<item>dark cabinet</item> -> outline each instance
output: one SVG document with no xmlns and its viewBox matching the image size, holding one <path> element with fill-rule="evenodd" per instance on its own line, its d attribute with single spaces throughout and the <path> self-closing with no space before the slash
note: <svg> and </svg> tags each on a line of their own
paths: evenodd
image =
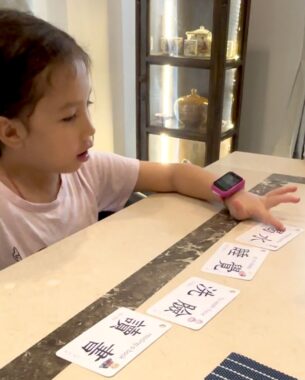
<svg viewBox="0 0 305 380">
<path fill-rule="evenodd" d="M 201 166 L 205 166 L 237 148 L 247 34 L 251 0 L 136 0 L 136 19 L 137 115 L 137 154 L 140 159 L 163 162 L 177 162 L 188 160 Z"/>
</svg>

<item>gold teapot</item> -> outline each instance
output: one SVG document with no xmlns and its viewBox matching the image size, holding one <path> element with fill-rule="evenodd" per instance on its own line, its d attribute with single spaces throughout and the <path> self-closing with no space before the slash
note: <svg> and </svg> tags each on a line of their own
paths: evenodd
<svg viewBox="0 0 305 380">
<path fill-rule="evenodd" d="M 208 99 L 199 95 L 197 89 L 192 89 L 190 94 L 177 99 L 174 105 L 174 113 L 177 120 L 181 122 L 185 128 L 192 129 L 204 130 L 206 126 L 207 119 Z"/>
</svg>

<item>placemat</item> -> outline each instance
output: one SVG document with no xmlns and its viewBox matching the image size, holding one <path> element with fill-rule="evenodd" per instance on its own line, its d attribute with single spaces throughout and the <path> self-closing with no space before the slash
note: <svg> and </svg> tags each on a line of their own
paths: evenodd
<svg viewBox="0 0 305 380">
<path fill-rule="evenodd" d="M 245 356 L 236 353 L 232 353 L 204 379 L 206 380 L 298 380 L 298 379 L 287 375 L 279 371 L 273 369 L 267 366 L 257 362 Z"/>
</svg>

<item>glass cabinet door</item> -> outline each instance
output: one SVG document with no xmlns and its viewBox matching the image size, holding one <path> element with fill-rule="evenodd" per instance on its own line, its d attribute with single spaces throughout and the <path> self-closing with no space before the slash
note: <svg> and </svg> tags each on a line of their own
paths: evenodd
<svg viewBox="0 0 305 380">
<path fill-rule="evenodd" d="M 236 148 L 241 100 L 241 90 L 244 68 L 245 48 L 251 0 L 137 0 L 137 31 L 138 35 L 137 52 L 137 92 L 138 158 L 162 162 L 180 162 L 186 160 L 198 165 L 204 166 L 226 155 Z"/>
<path fill-rule="evenodd" d="M 149 96 L 150 100 L 149 105 L 149 123 L 151 126 L 168 128 L 173 129 L 181 129 L 196 133 L 206 133 L 206 128 L 208 108 L 209 71 L 196 68 L 182 67 L 177 67 L 169 65 L 150 65 L 149 77 L 150 79 Z"/>
<path fill-rule="evenodd" d="M 195 164 L 200 166 L 204 166 L 205 162 L 205 155 L 206 143 L 204 142 L 191 140 L 172 137 L 165 134 L 157 135 L 149 134 L 149 159 L 152 161 L 166 163 L 188 162 L 189 161 Z"/>
<path fill-rule="evenodd" d="M 244 32 L 242 29 L 242 19 L 244 16 L 243 12 L 244 8 L 242 6 L 242 0 L 230 0 L 230 9 L 228 29 L 227 53 L 227 59 L 232 60 L 232 59 L 237 60 L 241 57 L 242 38 L 242 33 Z"/>
<path fill-rule="evenodd" d="M 150 55 L 160 55 L 182 57 L 189 57 L 203 59 L 210 59 L 211 54 L 211 50 L 213 15 L 213 0 L 155 0 L 151 0 L 149 12 L 150 17 L 149 19 Z"/>
<path fill-rule="evenodd" d="M 206 143 L 204 142 L 185 139 L 171 137 L 165 134 L 157 135 L 149 134 L 148 138 L 149 142 L 149 158 L 151 161 L 165 163 L 189 162 L 204 167 L 205 163 Z M 227 138 L 220 143 L 220 158 L 223 158 L 231 152 L 232 146 L 232 138 Z"/>
<path fill-rule="evenodd" d="M 226 132 L 234 128 L 235 121 L 234 118 L 234 112 L 235 100 L 237 96 L 237 69 L 230 69 L 225 72 L 224 96 L 223 99 L 222 122 L 222 132 Z"/>
</svg>

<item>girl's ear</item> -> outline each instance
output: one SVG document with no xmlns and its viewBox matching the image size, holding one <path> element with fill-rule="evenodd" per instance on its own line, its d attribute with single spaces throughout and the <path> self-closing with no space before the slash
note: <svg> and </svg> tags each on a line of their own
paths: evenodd
<svg viewBox="0 0 305 380">
<path fill-rule="evenodd" d="M 4 145 L 13 149 L 17 149 L 22 145 L 24 140 L 27 136 L 28 132 L 24 124 L 20 120 L 16 119 L 9 119 L 5 117 L 0 116 L 0 140 Z"/>
</svg>

